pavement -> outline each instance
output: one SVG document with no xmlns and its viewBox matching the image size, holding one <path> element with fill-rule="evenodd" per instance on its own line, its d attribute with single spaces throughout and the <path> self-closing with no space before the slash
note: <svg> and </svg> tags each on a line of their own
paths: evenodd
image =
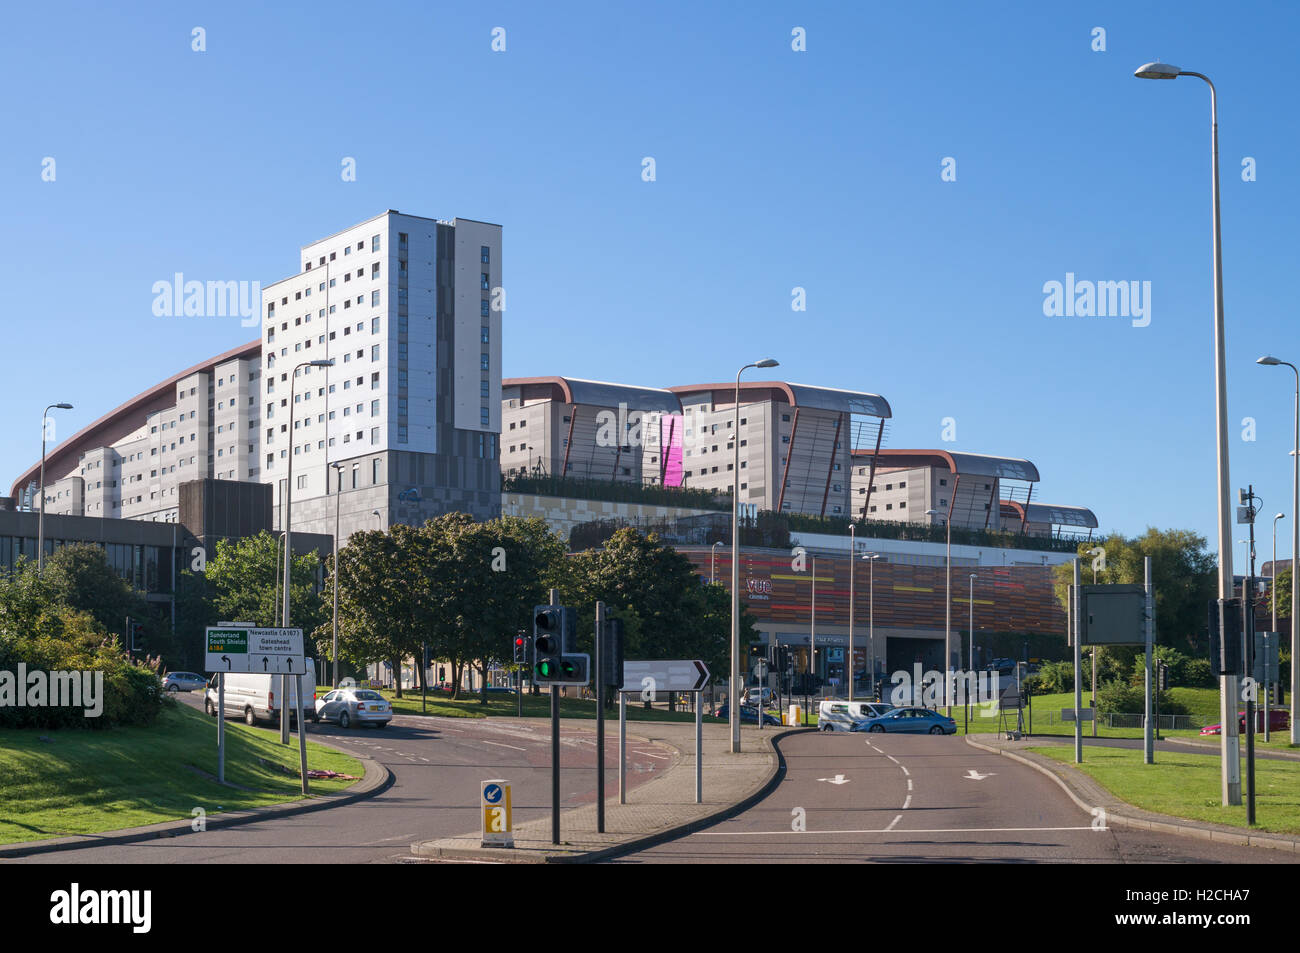
<svg viewBox="0 0 1300 953">
<path fill-rule="evenodd" d="M 967 736 L 967 744 L 984 751 L 993 752 L 1028 766 L 1053 779 L 1077 806 L 1095 816 L 1103 810 L 1106 825 L 1191 837 L 1222 844 L 1266 848 L 1300 854 L 1300 836 L 1258 833 L 1238 827 L 1175 817 L 1141 809 L 1120 799 L 1089 776 L 1070 765 L 1024 749 L 1049 746 L 1073 746 L 1073 739 L 1038 736 L 1011 740 L 1000 734 L 978 734 Z M 1278 759 L 1295 760 L 1289 753 L 1274 753 Z M 1210 747 L 1196 742 L 1183 742 L 1188 747 Z"/>
<path fill-rule="evenodd" d="M 703 800 L 695 803 L 696 756 L 694 723 L 629 723 L 628 741 L 655 745 L 673 752 L 673 762 L 656 777 L 628 791 L 625 805 L 617 803 L 617 783 L 608 787 L 605 814 L 605 833 L 597 833 L 597 809 L 594 802 L 561 812 L 560 845 L 553 844 L 551 816 L 515 825 L 513 848 L 482 847 L 478 830 L 461 835 L 411 843 L 411 854 L 428 860 L 521 863 L 566 863 L 599 861 L 686 835 L 746 809 L 763 796 L 777 783 L 781 761 L 773 745 L 774 738 L 811 731 L 811 729 L 742 727 L 741 752 L 730 753 L 729 725 L 706 722 L 703 726 Z M 606 725 L 607 738 L 617 738 L 617 721 Z"/>
</svg>

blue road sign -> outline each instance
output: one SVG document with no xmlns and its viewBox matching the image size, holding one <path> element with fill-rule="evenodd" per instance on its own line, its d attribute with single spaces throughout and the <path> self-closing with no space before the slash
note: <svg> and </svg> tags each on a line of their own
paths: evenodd
<svg viewBox="0 0 1300 953">
<path fill-rule="evenodd" d="M 483 795 L 485 801 L 490 804 L 496 804 L 502 799 L 503 791 L 499 785 L 491 784 L 484 788 Z"/>
</svg>

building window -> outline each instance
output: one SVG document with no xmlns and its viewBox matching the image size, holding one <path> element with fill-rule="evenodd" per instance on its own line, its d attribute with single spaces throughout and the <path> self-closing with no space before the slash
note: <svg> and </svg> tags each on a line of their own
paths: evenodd
<svg viewBox="0 0 1300 953">
<path fill-rule="evenodd" d="M 481 273 L 481 290 L 490 290 L 489 275 L 486 273 Z"/>
<path fill-rule="evenodd" d="M 481 246 L 481 262 L 487 265 L 490 261 L 490 252 L 488 246 Z"/>
</svg>

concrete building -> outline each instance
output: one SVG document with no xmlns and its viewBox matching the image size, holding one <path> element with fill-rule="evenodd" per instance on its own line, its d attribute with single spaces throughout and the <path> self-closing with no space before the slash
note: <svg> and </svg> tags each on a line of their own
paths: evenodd
<svg viewBox="0 0 1300 953">
<path fill-rule="evenodd" d="M 500 513 L 500 472 L 496 445 L 501 423 L 501 227 L 465 219 L 442 221 L 388 211 L 300 249 L 301 272 L 262 289 L 262 338 L 184 370 L 126 402 L 47 452 L 46 514 L 174 522 L 180 517 L 180 484 L 198 479 L 271 484 L 274 527 L 279 528 L 292 451 L 294 532 L 333 534 L 337 501 L 342 536 L 395 523 L 417 523 L 448 510 L 462 510 L 484 519 Z M 17 507 L 38 509 L 38 460 L 16 478 L 11 491 Z M 334 360 L 333 367 L 298 367 L 317 358 Z"/>
</svg>

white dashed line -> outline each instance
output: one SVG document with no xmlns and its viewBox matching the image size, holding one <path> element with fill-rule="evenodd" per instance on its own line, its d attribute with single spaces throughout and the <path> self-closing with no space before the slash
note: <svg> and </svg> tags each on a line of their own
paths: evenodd
<svg viewBox="0 0 1300 953">
<path fill-rule="evenodd" d="M 902 809 L 905 810 L 910 806 L 912 795 L 908 794 L 902 806 Z"/>
<path fill-rule="evenodd" d="M 525 748 L 487 740 L 483 740 L 484 744 L 508 748 L 518 751 L 525 751 L 528 749 Z"/>
<path fill-rule="evenodd" d="M 746 831 L 730 832 L 708 831 L 697 832 L 689 836 L 697 837 L 710 836 L 771 836 L 795 833 L 805 837 L 810 834 L 819 835 L 838 835 L 898 833 L 903 834 L 974 833 L 1057 832 L 1107 830 L 1090 826 L 1068 827 L 981 828 L 954 828 L 894 830 L 894 826 L 904 815 L 898 814 L 888 828 L 878 829 L 807 831 L 778 830 L 774 831 Z"/>
<path fill-rule="evenodd" d="M 897 764 L 901 764 L 896 757 L 892 755 L 885 755 L 888 759 Z"/>
<path fill-rule="evenodd" d="M 897 824 L 902 819 L 903 815 L 900 812 L 894 819 L 887 828 L 885 828 L 883 832 L 888 832 L 892 831 Z"/>
<path fill-rule="evenodd" d="M 907 782 L 907 789 L 910 793 L 913 789 L 913 781 L 909 778 Z"/>
<path fill-rule="evenodd" d="M 906 777 L 910 775 L 910 773 L 906 767 L 900 764 L 900 767 Z"/>
</svg>

